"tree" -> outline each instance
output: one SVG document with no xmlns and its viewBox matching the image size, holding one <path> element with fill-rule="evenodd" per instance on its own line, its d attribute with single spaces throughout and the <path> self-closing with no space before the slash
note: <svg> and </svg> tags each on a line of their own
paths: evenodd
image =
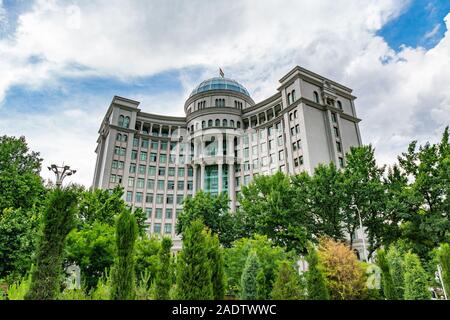
<svg viewBox="0 0 450 320">
<path fill-rule="evenodd" d="M 17 208 L 28 209 L 40 204 L 40 199 L 44 198 L 46 192 L 42 183 L 42 179 L 39 175 L 41 168 L 42 160 L 39 153 L 34 151 L 30 152 L 24 137 L 16 138 L 15 137 L 1 136 L 0 139 L 0 188 L 1 192 L 0 197 L 0 215 L 2 215 L 4 209 L 7 208 L 19 209 Z"/>
<path fill-rule="evenodd" d="M 256 300 L 257 296 L 257 285 L 256 276 L 260 269 L 260 263 L 255 251 L 253 251 L 248 255 L 242 275 L 241 280 L 241 300 Z"/>
<path fill-rule="evenodd" d="M 203 222 L 213 233 L 218 235 L 221 244 L 226 247 L 229 247 L 233 241 L 237 238 L 235 230 L 235 220 L 231 215 L 229 211 L 228 198 L 227 194 L 220 194 L 216 196 L 210 194 L 202 191 L 198 191 L 195 196 L 186 198 L 183 205 L 183 210 L 179 216 L 176 228 L 177 234 L 182 234 L 185 228 L 189 226 L 191 222 L 197 219 L 201 219 Z"/>
<path fill-rule="evenodd" d="M 431 292 L 429 291 L 427 275 L 421 264 L 419 257 L 415 254 L 408 252 L 404 258 L 404 266 L 405 270 L 404 279 L 404 300 L 427 300 L 431 299 Z"/>
<path fill-rule="evenodd" d="M 350 247 L 352 247 L 353 241 L 353 236 L 359 225 L 359 218 L 360 216 L 366 231 L 369 242 L 369 258 L 380 245 L 380 237 L 382 237 L 385 197 L 385 192 L 382 177 L 384 171 L 384 167 L 380 168 L 376 165 L 373 146 L 369 146 L 351 147 L 350 151 L 346 156 L 346 165 L 344 173 L 344 181 L 343 185 L 345 194 L 344 199 L 344 224 L 347 232 L 350 237 Z"/>
<path fill-rule="evenodd" d="M 32 262 L 32 258 L 36 248 L 37 243 L 37 239 L 36 235 L 39 227 L 39 212 L 35 209 L 4 209 L 3 213 L 0 217 L 0 261 L 3 261 L 0 265 L 0 278 L 9 277 L 13 280 L 17 280 L 23 277 L 30 269 Z"/>
<path fill-rule="evenodd" d="M 117 256 L 113 268 L 112 280 L 111 299 L 114 300 L 130 300 L 134 299 L 135 293 L 135 280 L 134 257 L 134 248 L 138 230 L 136 219 L 128 209 L 124 209 L 117 219 L 116 230 L 116 242 Z"/>
<path fill-rule="evenodd" d="M 74 226 L 78 200 L 78 193 L 72 188 L 63 189 L 57 188 L 50 192 L 44 213 L 43 220 L 43 228 L 37 251 L 36 260 L 36 268 L 32 274 L 32 279 L 31 286 L 26 298 L 33 300 L 47 300 L 54 299 L 59 295 L 60 281 L 62 269 L 63 252 L 66 238 L 68 234 Z"/>
<path fill-rule="evenodd" d="M 177 289 L 177 298 L 181 300 L 209 300 L 213 299 L 213 292 L 211 280 L 211 270 L 208 255 L 208 249 L 207 234 L 204 226 L 201 220 L 195 220 L 183 231 L 183 240 L 182 249 L 178 256 Z"/>
<path fill-rule="evenodd" d="M 440 246 L 436 252 L 436 255 L 438 259 L 442 272 L 442 278 L 447 295 L 450 295 L 450 247 L 448 243 L 445 243 Z"/>
<path fill-rule="evenodd" d="M 223 248 L 221 248 L 218 237 L 217 235 L 212 235 L 208 233 L 209 250 L 208 255 L 209 260 L 211 269 L 211 277 L 213 293 L 213 300 L 223 300 L 225 293 L 225 280 L 224 265 Z"/>
<path fill-rule="evenodd" d="M 259 300 L 266 300 L 268 297 L 266 278 L 263 268 L 260 268 L 260 269 L 257 275 L 256 274 L 257 290 L 257 294 L 256 299 Z"/>
<path fill-rule="evenodd" d="M 158 270 L 156 276 L 155 282 L 156 300 L 169 300 L 169 292 L 172 285 L 171 268 L 171 253 L 172 241 L 169 237 L 164 237 L 161 242 L 161 247 L 158 255 L 159 257 L 159 265 Z"/>
<path fill-rule="evenodd" d="M 145 236 L 144 237 L 138 238 L 135 245 L 135 272 L 137 276 L 142 277 L 146 275 L 150 276 L 148 277 L 147 288 L 154 280 L 158 271 L 159 265 L 159 254 L 161 246 L 161 241 L 157 237 L 153 237 L 149 238 Z"/>
<path fill-rule="evenodd" d="M 271 295 L 273 300 L 297 300 L 304 299 L 304 294 L 302 286 L 298 272 L 292 266 L 288 261 L 283 261 L 280 265 Z"/>
<path fill-rule="evenodd" d="M 305 275 L 306 281 L 308 299 L 313 300 L 329 300 L 330 297 L 328 289 L 326 285 L 326 281 L 324 273 L 319 263 L 319 260 L 316 249 L 312 246 L 309 246 L 308 250 L 308 254 L 306 257 L 308 264 L 308 270 Z"/>
<path fill-rule="evenodd" d="M 382 285 L 384 297 L 389 300 L 394 300 L 398 299 L 395 288 L 393 282 L 389 266 L 389 263 L 386 256 L 386 251 L 383 249 L 378 249 L 376 256 L 376 264 L 380 267 L 382 274 Z"/>
<path fill-rule="evenodd" d="M 324 272 L 328 289 L 333 300 L 353 300 L 364 299 L 367 293 L 367 289 L 365 283 L 366 279 L 364 270 L 353 251 L 343 243 L 334 241 L 330 239 L 324 238 L 320 240 L 318 254 L 320 263 L 323 267 Z"/>
<path fill-rule="evenodd" d="M 285 247 L 289 250 L 295 250 L 300 253 L 304 252 L 307 241 L 310 237 L 305 226 L 308 224 L 308 215 L 303 211 L 296 210 L 294 205 L 295 193 L 289 177 L 281 172 L 278 172 L 271 176 L 259 175 L 248 185 L 242 188 L 242 196 L 240 200 L 241 210 L 237 215 L 241 224 L 241 236 L 251 236 L 255 234 L 265 235 L 272 240 L 278 246 Z"/>
<path fill-rule="evenodd" d="M 95 221 L 90 225 L 86 225 L 83 229 L 79 230 L 75 229 L 70 232 L 67 238 L 65 251 L 67 264 L 75 264 L 80 267 L 81 275 L 83 281 L 87 289 L 89 290 L 96 286 L 103 273 L 113 265 L 116 252 L 115 243 L 115 228 L 107 224 Z"/>
<path fill-rule="evenodd" d="M 265 298 L 271 292 L 279 262 L 286 260 L 293 261 L 297 258 L 294 252 L 286 252 L 285 248 L 277 246 L 265 236 L 257 235 L 252 238 L 243 238 L 234 242 L 232 248 L 226 248 L 224 253 L 225 261 L 225 272 L 227 280 L 227 293 L 230 295 L 240 296 L 241 288 L 241 279 L 243 271 L 247 258 L 252 251 L 256 252 L 261 265 L 261 268 L 264 274 L 264 279 L 260 278 L 259 284 L 260 296 L 264 294 Z"/>
<path fill-rule="evenodd" d="M 403 258 L 403 254 L 396 245 L 391 245 L 386 253 L 386 257 L 390 274 L 392 280 L 393 290 L 392 296 L 396 299 L 403 299 L 404 293 L 404 273 Z"/>
</svg>

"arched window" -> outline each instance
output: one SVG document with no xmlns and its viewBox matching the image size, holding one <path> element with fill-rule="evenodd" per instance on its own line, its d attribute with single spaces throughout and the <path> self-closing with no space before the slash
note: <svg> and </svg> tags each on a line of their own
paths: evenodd
<svg viewBox="0 0 450 320">
<path fill-rule="evenodd" d="M 209 120 L 208 121 L 208 127 L 212 127 L 213 125 L 213 120 L 211 119 Z"/>
<path fill-rule="evenodd" d="M 122 139 L 122 136 L 119 132 L 116 136 L 116 140 L 119 141 L 123 140 Z"/>
<path fill-rule="evenodd" d="M 316 103 L 319 103 L 319 96 L 317 92 L 315 90 L 314 93 L 314 99 Z"/>
<path fill-rule="evenodd" d="M 287 98 L 288 105 L 291 104 L 291 95 L 292 94 L 288 93 Z"/>
<path fill-rule="evenodd" d="M 130 118 L 131 117 L 126 116 L 124 119 L 124 123 L 123 127 L 128 128 L 129 128 Z"/>
<path fill-rule="evenodd" d="M 219 105 L 218 100 L 219 102 L 219 99 L 215 99 L 215 106 L 218 107 Z"/>
<path fill-rule="evenodd" d="M 124 123 L 124 117 L 125 116 L 121 115 L 120 114 L 118 122 L 118 126 L 123 127 Z"/>
<path fill-rule="evenodd" d="M 293 119 L 293 113 L 290 113 L 289 116 L 290 121 L 294 120 Z"/>
<path fill-rule="evenodd" d="M 240 121 L 237 121 L 237 128 L 240 128 L 241 126 L 241 125 Z"/>
<path fill-rule="evenodd" d="M 297 116 L 297 110 L 295 110 L 294 113 L 294 117 L 296 120 Z"/>
<path fill-rule="evenodd" d="M 127 142 L 127 136 L 125 133 L 122 137 L 122 141 Z"/>
<path fill-rule="evenodd" d="M 204 121 L 202 121 L 202 129 L 206 127 L 206 122 Z"/>
<path fill-rule="evenodd" d="M 220 121 L 221 120 L 217 119 L 215 121 L 215 126 L 218 127 L 220 126 Z"/>
<path fill-rule="evenodd" d="M 191 125 L 191 132 L 195 131 L 194 130 L 194 125 Z"/>
<path fill-rule="evenodd" d="M 338 108 L 342 110 L 343 108 L 342 109 L 342 105 L 341 101 L 338 100 L 337 102 L 338 106 Z"/>
<path fill-rule="evenodd" d="M 225 119 L 223 119 L 223 127 L 227 127 L 228 125 L 228 121 Z"/>
<path fill-rule="evenodd" d="M 295 97 L 295 90 L 292 90 L 291 97 L 292 98 L 292 102 L 294 102 L 296 100 Z"/>
<path fill-rule="evenodd" d="M 230 120 L 230 127 L 234 128 L 235 125 L 234 120 Z"/>
</svg>

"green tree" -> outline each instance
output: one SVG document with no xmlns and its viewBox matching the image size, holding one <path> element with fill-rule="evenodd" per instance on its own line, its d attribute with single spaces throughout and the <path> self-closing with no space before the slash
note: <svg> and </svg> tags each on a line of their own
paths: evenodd
<svg viewBox="0 0 450 320">
<path fill-rule="evenodd" d="M 241 300 L 256 300 L 257 296 L 257 282 L 256 277 L 261 267 L 258 257 L 255 251 L 252 251 L 248 256 L 242 273 L 241 282 Z"/>
<path fill-rule="evenodd" d="M 405 270 L 404 279 L 404 300 L 427 300 L 431 299 L 431 293 L 429 290 L 427 275 L 421 264 L 419 257 L 415 254 L 409 252 L 405 255 L 404 260 L 404 266 Z"/>
<path fill-rule="evenodd" d="M 115 228 L 107 224 L 95 221 L 90 225 L 86 225 L 83 229 L 79 230 L 75 229 L 70 232 L 67 238 L 65 251 L 67 264 L 77 264 L 80 268 L 82 280 L 88 290 L 96 286 L 99 280 L 102 276 L 105 270 L 110 268 L 113 264 L 116 253 L 115 242 Z"/>
<path fill-rule="evenodd" d="M 42 183 L 42 179 L 39 175 L 42 161 L 38 152 L 30 151 L 24 137 L 16 138 L 15 137 L 1 136 L 0 139 L 0 212 L 0 216 L 5 208 L 21 209 L 28 209 L 40 203 L 41 199 L 43 199 L 46 192 Z"/>
<path fill-rule="evenodd" d="M 288 261 L 283 261 L 280 265 L 271 295 L 273 300 L 297 300 L 304 299 L 304 292 L 300 278 L 299 274 Z"/>
<path fill-rule="evenodd" d="M 211 272 L 211 277 L 213 293 L 213 300 L 223 300 L 225 293 L 225 283 L 224 262 L 223 249 L 220 245 L 220 243 L 217 235 L 211 235 L 209 232 L 208 236 L 209 248 L 208 256 L 210 264 Z"/>
<path fill-rule="evenodd" d="M 188 228 L 184 229 L 182 249 L 177 258 L 178 262 L 177 283 L 177 298 L 181 300 L 209 300 L 213 299 L 213 292 L 211 280 L 211 270 L 208 255 L 208 245 L 207 234 L 205 231 L 205 227 L 201 220 L 194 220 Z"/>
<path fill-rule="evenodd" d="M 7 277 L 13 280 L 17 280 L 23 277 L 30 269 L 34 252 L 36 248 L 37 240 L 36 234 L 39 228 L 39 214 L 36 209 L 4 209 L 3 213 L 0 217 L 0 261 L 3 261 L 0 265 L 0 278 Z"/>
<path fill-rule="evenodd" d="M 257 275 L 256 274 L 257 290 L 257 294 L 256 299 L 259 300 L 266 300 L 268 297 L 266 278 L 263 268 L 260 268 L 260 269 Z"/>
<path fill-rule="evenodd" d="M 286 247 L 289 251 L 293 249 L 299 252 L 304 252 L 307 241 L 310 237 L 305 226 L 311 218 L 302 211 L 296 210 L 295 206 L 295 191 L 291 184 L 290 178 L 281 172 L 278 172 L 271 176 L 259 175 L 248 185 L 242 188 L 240 201 L 241 209 L 237 216 L 240 222 L 241 230 L 241 235 L 247 237 L 257 234 L 264 235 L 273 240 L 275 244 L 281 247 Z"/>
<path fill-rule="evenodd" d="M 116 230 L 116 241 L 117 257 L 114 263 L 112 277 L 111 300 L 132 300 L 135 296 L 135 280 L 134 257 L 134 250 L 135 242 L 137 237 L 138 229 L 135 217 L 131 213 L 129 209 L 124 209 L 117 219 Z"/>
<path fill-rule="evenodd" d="M 444 284 L 444 285 L 447 295 L 450 295 L 450 247 L 448 243 L 445 243 L 440 246 L 436 252 L 437 257 L 442 271 L 442 276 Z"/>
<path fill-rule="evenodd" d="M 381 273 L 382 279 L 382 285 L 384 297 L 389 300 L 397 300 L 396 292 L 391 275 L 390 269 L 389 268 L 389 264 L 386 256 L 386 252 L 385 250 L 381 248 L 377 250 L 376 258 L 376 262 L 379 267 L 380 267 L 382 274 Z"/>
<path fill-rule="evenodd" d="M 393 289 L 392 296 L 396 299 L 403 299 L 404 293 L 404 274 L 403 257 L 403 253 L 395 245 L 391 245 L 388 250 L 386 254 L 387 264 L 388 262 L 388 267 L 392 281 Z"/>
<path fill-rule="evenodd" d="M 308 263 L 308 270 L 305 275 L 306 281 L 306 286 L 308 299 L 313 300 L 329 300 L 330 298 L 328 289 L 326 285 L 326 281 L 324 273 L 319 263 L 319 260 L 316 249 L 312 246 L 309 246 L 308 251 L 308 255 L 306 256 L 306 260 Z"/>
<path fill-rule="evenodd" d="M 169 237 L 164 237 L 161 242 L 161 247 L 159 253 L 159 265 L 158 270 L 156 276 L 155 282 L 156 300 L 169 300 L 169 292 L 171 288 L 172 284 L 171 269 L 171 253 L 172 241 Z"/>
<path fill-rule="evenodd" d="M 205 192 L 200 191 L 195 194 L 195 196 L 186 198 L 183 205 L 183 210 L 178 217 L 178 221 L 176 227 L 177 234 L 182 234 L 185 228 L 189 226 L 192 221 L 199 219 L 214 233 L 218 235 L 221 244 L 226 247 L 229 247 L 232 242 L 236 239 L 236 231 L 235 220 L 229 211 L 229 202 L 228 197 L 225 193 L 215 196 Z"/>
<path fill-rule="evenodd" d="M 148 287 L 154 280 L 158 271 L 159 265 L 159 254 L 161 246 L 161 241 L 157 237 L 153 237 L 149 238 L 145 235 L 144 237 L 138 238 L 135 245 L 135 267 L 136 275 L 142 277 L 145 275 L 149 275 L 147 285 Z"/>
<path fill-rule="evenodd" d="M 74 226 L 78 200 L 78 192 L 71 188 L 61 189 L 56 187 L 49 195 L 43 217 L 43 228 L 38 247 L 36 257 L 36 268 L 32 274 L 32 279 L 31 286 L 26 298 L 33 300 L 47 300 L 54 299 L 58 296 L 60 287 L 60 282 L 62 274 L 62 266 L 65 241 L 68 234 Z"/>
</svg>

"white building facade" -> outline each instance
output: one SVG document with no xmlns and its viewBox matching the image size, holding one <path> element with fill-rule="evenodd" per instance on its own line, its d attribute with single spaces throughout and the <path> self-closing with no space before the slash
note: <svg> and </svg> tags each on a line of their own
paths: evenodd
<svg viewBox="0 0 450 320">
<path fill-rule="evenodd" d="M 274 94 L 261 102 L 255 103 L 244 86 L 233 80 L 222 77 L 215 77 L 202 82 L 194 89 L 184 105 L 185 117 L 174 117 L 152 114 L 141 111 L 139 102 L 115 96 L 110 104 L 99 131 L 96 150 L 97 158 L 93 184 L 94 188 L 111 189 L 119 185 L 125 188 L 124 200 L 132 206 L 142 208 L 147 214 L 150 233 L 170 235 L 174 240 L 175 249 L 181 248 L 180 239 L 175 232 L 176 216 L 181 212 L 183 199 L 192 196 L 199 190 L 217 194 L 223 192 L 228 193 L 231 211 L 235 211 L 239 206 L 237 199 L 242 186 L 247 185 L 257 174 L 272 174 L 279 170 L 291 176 L 305 170 L 311 174 L 319 163 L 335 163 L 337 167 L 345 167 L 345 154 L 353 146 L 362 145 L 354 101 L 351 89 L 298 66 L 280 79 L 280 85 Z"/>
</svg>

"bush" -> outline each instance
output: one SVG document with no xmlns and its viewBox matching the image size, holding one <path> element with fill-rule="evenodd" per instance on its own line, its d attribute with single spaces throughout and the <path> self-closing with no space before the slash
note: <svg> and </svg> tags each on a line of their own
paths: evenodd
<svg viewBox="0 0 450 320">
<path fill-rule="evenodd" d="M 90 297 L 81 289 L 72 289 L 74 290 L 69 289 L 65 289 L 59 294 L 58 299 L 59 300 L 90 300 Z"/>
<path fill-rule="evenodd" d="M 419 257 L 415 254 L 411 253 L 406 253 L 404 260 L 404 300 L 427 300 L 431 299 L 431 293 L 429 290 L 427 275 L 421 264 Z"/>
<path fill-rule="evenodd" d="M 109 272 L 105 272 L 103 276 L 99 279 L 96 287 L 91 293 L 91 299 L 94 300 L 109 300 L 111 296 L 111 271 L 107 271 Z"/>
<path fill-rule="evenodd" d="M 395 245 L 391 245 L 386 255 L 389 270 L 392 281 L 393 287 L 392 297 L 399 300 L 403 299 L 404 293 L 404 276 L 403 257 L 403 253 Z"/>
<path fill-rule="evenodd" d="M 31 272 L 30 274 L 23 277 L 21 281 L 20 282 L 16 282 L 10 285 L 7 291 L 7 296 L 8 300 L 24 300 L 26 295 L 28 292 L 30 288 L 31 284 Z"/>
<path fill-rule="evenodd" d="M 329 292 L 327 287 L 324 273 L 319 263 L 319 259 L 316 251 L 314 247 L 310 246 L 308 249 L 308 254 L 306 257 L 308 264 L 308 270 L 305 275 L 306 280 L 307 290 L 308 299 L 313 300 L 330 300 Z"/>
<path fill-rule="evenodd" d="M 450 294 L 450 247 L 448 243 L 445 243 L 440 246 L 436 252 L 436 255 L 440 264 L 442 272 L 442 278 L 447 296 L 449 296 Z"/>
<path fill-rule="evenodd" d="M 291 265 L 288 261 L 283 261 L 280 265 L 271 295 L 273 300 L 297 300 L 304 299 L 304 289 L 301 280 L 300 276 L 298 273 Z"/>
</svg>

